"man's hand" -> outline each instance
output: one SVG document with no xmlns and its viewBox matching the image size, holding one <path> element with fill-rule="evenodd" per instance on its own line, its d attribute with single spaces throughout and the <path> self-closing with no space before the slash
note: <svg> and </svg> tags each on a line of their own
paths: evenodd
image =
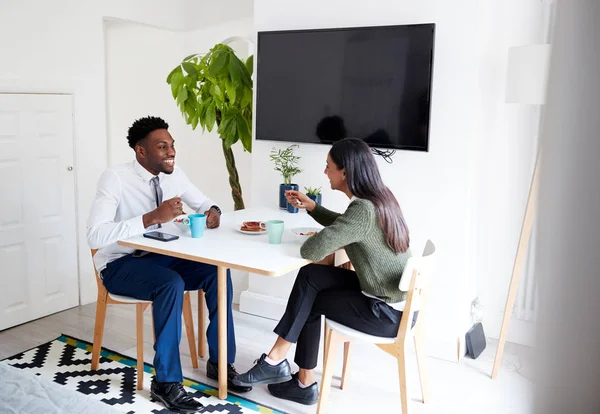
<svg viewBox="0 0 600 414">
<path fill-rule="evenodd" d="M 183 204 L 180 197 L 174 197 L 174 198 L 164 201 L 158 208 L 147 214 L 143 216 L 143 221 L 144 227 L 149 227 L 150 225 L 167 223 L 183 213 Z"/>
<path fill-rule="evenodd" d="M 212 208 L 208 209 L 210 210 L 205 211 L 207 227 L 208 228 L 210 229 L 219 227 L 220 223 L 220 214 L 216 209 Z"/>
</svg>

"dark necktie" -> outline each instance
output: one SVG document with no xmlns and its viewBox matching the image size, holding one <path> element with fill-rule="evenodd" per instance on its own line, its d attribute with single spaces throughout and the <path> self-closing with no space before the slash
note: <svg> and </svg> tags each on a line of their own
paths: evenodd
<svg viewBox="0 0 600 414">
<path fill-rule="evenodd" d="M 153 188 L 157 208 L 161 205 L 162 201 L 163 194 L 160 185 L 158 176 L 156 176 L 150 180 Z M 159 228 L 163 227 L 162 226 L 159 222 L 158 227 Z"/>
</svg>

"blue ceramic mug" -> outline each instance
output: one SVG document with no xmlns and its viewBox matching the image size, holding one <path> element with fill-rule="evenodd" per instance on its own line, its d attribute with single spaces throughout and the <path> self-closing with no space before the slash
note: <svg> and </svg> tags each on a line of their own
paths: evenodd
<svg viewBox="0 0 600 414">
<path fill-rule="evenodd" d="M 191 233 L 192 238 L 200 238 L 203 236 L 206 225 L 206 215 L 200 213 L 196 214 L 189 214 Z"/>
</svg>

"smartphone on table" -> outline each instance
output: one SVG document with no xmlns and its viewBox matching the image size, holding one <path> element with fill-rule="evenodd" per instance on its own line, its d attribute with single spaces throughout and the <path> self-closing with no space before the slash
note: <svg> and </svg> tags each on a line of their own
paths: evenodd
<svg viewBox="0 0 600 414">
<path fill-rule="evenodd" d="M 144 237 L 160 241 L 167 242 L 171 241 L 176 240 L 180 237 L 178 236 L 165 233 L 157 231 L 151 231 L 153 232 L 144 233 L 143 235 Z"/>
</svg>

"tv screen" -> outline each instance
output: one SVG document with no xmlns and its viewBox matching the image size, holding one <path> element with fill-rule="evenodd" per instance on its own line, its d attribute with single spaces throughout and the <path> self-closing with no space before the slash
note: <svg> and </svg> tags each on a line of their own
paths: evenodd
<svg viewBox="0 0 600 414">
<path fill-rule="evenodd" d="M 378 148 L 428 151 L 429 125 L 435 24 L 419 24 L 413 25 L 314 30 L 258 32 L 257 71 L 256 135 L 259 140 L 330 144 L 345 137 L 361 138 L 371 146 Z"/>
</svg>

